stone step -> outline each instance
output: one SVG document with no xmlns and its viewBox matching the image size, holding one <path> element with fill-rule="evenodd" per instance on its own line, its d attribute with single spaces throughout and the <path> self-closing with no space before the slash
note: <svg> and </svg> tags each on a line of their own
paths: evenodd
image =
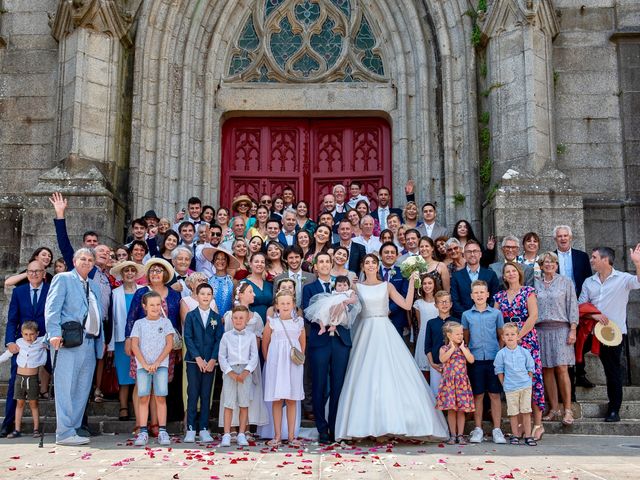
<svg viewBox="0 0 640 480">
<path fill-rule="evenodd" d="M 601 400 L 604 401 L 608 400 L 606 386 L 602 385 L 597 385 L 596 387 L 588 389 L 581 387 L 576 387 L 576 397 L 579 402 L 585 402 Z M 640 401 L 640 386 L 623 386 L 623 399 L 626 401 Z"/>
<path fill-rule="evenodd" d="M 608 412 L 608 401 L 604 400 L 605 401 L 600 401 L 580 402 L 583 417 L 588 418 L 601 419 L 605 417 Z M 640 419 L 640 401 L 623 401 L 619 414 L 622 419 Z"/>
<path fill-rule="evenodd" d="M 637 436 L 640 431 L 640 420 L 632 420 L 628 419 L 615 423 L 608 423 L 592 419 L 576 420 L 572 426 L 565 426 L 560 422 L 544 422 L 545 433 L 550 434 L 608 435 L 629 436 Z M 135 427 L 135 421 L 119 421 L 110 417 L 92 416 L 89 420 L 89 426 L 94 434 L 113 435 L 121 435 L 123 439 L 131 437 Z M 170 422 L 167 426 L 170 433 L 178 435 L 182 434 L 181 422 Z M 22 430 L 26 434 L 32 432 L 33 422 L 31 418 L 24 418 Z M 49 418 L 44 426 L 46 435 L 52 434 L 55 430 L 55 423 L 53 419 Z M 212 419 L 209 423 L 210 430 L 214 433 L 221 433 L 222 429 L 217 426 L 217 420 Z M 510 433 L 509 421 L 505 418 L 502 423 L 502 428 L 505 433 Z M 488 436 L 491 431 L 491 423 L 487 421 L 483 423 L 483 429 Z M 314 428 L 313 422 L 303 421 L 302 428 Z M 470 432 L 473 428 L 473 421 L 467 421 L 465 432 Z M 44 419 L 41 417 L 41 426 Z"/>
</svg>

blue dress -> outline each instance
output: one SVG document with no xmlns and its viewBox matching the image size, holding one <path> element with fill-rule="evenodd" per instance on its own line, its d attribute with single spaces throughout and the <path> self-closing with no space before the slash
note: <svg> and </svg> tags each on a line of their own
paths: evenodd
<svg viewBox="0 0 640 480">
<path fill-rule="evenodd" d="M 232 278 L 228 275 L 223 276 L 213 275 L 208 282 L 213 288 L 214 292 L 214 298 L 218 309 L 218 313 L 222 318 L 225 313 L 231 309 L 233 305 L 233 292 L 234 284 Z"/>
<path fill-rule="evenodd" d="M 266 313 L 269 307 L 273 305 L 273 283 L 265 280 L 263 283 L 263 289 L 260 289 L 256 284 L 246 278 L 244 281 L 252 286 L 255 294 L 254 302 L 251 305 L 251 310 L 257 313 L 261 316 L 263 323 L 266 323 Z"/>
</svg>

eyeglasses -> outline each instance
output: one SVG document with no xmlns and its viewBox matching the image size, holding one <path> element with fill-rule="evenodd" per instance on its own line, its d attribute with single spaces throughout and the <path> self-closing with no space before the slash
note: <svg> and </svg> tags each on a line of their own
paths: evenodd
<svg viewBox="0 0 640 480">
<path fill-rule="evenodd" d="M 220 237 L 223 235 L 219 232 L 211 232 L 210 235 L 212 237 Z"/>
<path fill-rule="evenodd" d="M 37 270 L 28 270 L 25 272 L 29 275 L 36 275 L 40 273 L 42 273 L 46 270 L 39 269 Z"/>
<path fill-rule="evenodd" d="M 451 304 L 451 301 L 449 300 L 439 300 L 441 301 L 437 301 L 436 304 L 446 305 L 447 304 Z"/>
<path fill-rule="evenodd" d="M 165 270 L 161 267 L 153 267 L 149 269 L 149 273 L 152 274 L 164 274 Z"/>
<path fill-rule="evenodd" d="M 502 248 L 506 250 L 516 250 L 520 247 L 516 246 L 503 246 Z"/>
<path fill-rule="evenodd" d="M 136 268 L 134 267 L 127 267 L 122 270 L 124 273 L 133 272 L 133 273 L 137 272 Z"/>
</svg>

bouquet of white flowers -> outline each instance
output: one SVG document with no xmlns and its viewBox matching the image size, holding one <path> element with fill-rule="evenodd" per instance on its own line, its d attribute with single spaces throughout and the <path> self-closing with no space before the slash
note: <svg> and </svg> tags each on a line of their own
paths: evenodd
<svg viewBox="0 0 640 480">
<path fill-rule="evenodd" d="M 420 274 L 426 273 L 428 269 L 428 265 L 422 256 L 418 255 L 413 255 L 405 259 L 400 266 L 401 273 L 403 277 L 408 279 L 412 274 L 413 272 L 417 272 Z M 421 287 L 421 281 L 419 277 L 415 282 L 415 288 L 418 289 Z"/>
</svg>

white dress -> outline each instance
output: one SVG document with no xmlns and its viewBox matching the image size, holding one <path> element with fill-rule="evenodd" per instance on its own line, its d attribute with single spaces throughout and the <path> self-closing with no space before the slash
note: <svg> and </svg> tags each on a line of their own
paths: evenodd
<svg viewBox="0 0 640 480">
<path fill-rule="evenodd" d="M 414 308 L 420 312 L 420 327 L 416 343 L 416 346 L 414 356 L 416 362 L 421 371 L 429 371 L 430 367 L 429 362 L 424 350 L 427 323 L 429 320 L 438 316 L 438 311 L 434 303 L 427 302 L 421 298 L 414 303 Z"/>
<path fill-rule="evenodd" d="M 448 428 L 442 412 L 436 410 L 434 396 L 409 351 L 388 318 L 389 300 L 387 282 L 372 286 L 359 284 L 357 292 L 363 307 L 357 332 L 354 337 L 347 371 L 338 407 L 335 439 L 345 439 L 389 435 L 433 440 L 448 438 Z"/>
</svg>

